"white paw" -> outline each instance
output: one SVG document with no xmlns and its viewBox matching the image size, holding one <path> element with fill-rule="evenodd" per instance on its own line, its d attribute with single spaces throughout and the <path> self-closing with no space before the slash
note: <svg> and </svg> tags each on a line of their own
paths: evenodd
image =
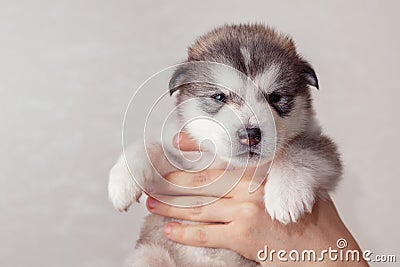
<svg viewBox="0 0 400 267">
<path fill-rule="evenodd" d="M 295 184 L 290 184 L 283 182 L 275 181 L 271 181 L 266 183 L 265 190 L 265 197 L 264 195 L 265 203 L 265 207 L 272 219 L 275 219 L 284 224 L 287 224 L 291 222 L 295 222 L 306 212 L 311 213 L 312 209 L 315 199 L 314 192 L 311 187 L 298 186 Z"/>
<path fill-rule="evenodd" d="M 113 204 L 116 209 L 120 211 L 127 211 L 131 204 L 135 201 L 139 202 L 139 199 L 142 193 L 142 189 L 138 186 L 126 167 L 126 165 L 119 161 L 110 171 L 110 175 L 108 187 L 109 198 Z"/>
</svg>

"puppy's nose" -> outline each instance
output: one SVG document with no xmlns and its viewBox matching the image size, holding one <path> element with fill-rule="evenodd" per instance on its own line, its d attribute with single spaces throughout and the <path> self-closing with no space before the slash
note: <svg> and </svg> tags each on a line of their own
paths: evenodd
<svg viewBox="0 0 400 267">
<path fill-rule="evenodd" d="M 257 145 L 261 140 L 261 132 L 260 128 L 243 128 L 237 131 L 237 133 L 239 138 L 239 142 L 242 144 L 252 146 Z"/>
</svg>

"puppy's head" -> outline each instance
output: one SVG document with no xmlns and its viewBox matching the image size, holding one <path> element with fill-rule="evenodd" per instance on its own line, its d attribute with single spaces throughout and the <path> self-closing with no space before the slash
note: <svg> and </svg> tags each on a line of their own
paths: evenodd
<svg viewBox="0 0 400 267">
<path fill-rule="evenodd" d="M 305 130 L 312 115 L 310 92 L 308 86 L 318 87 L 318 80 L 312 67 L 297 54 L 294 43 L 289 37 L 279 34 L 273 29 L 260 25 L 232 25 L 218 28 L 202 36 L 189 48 L 187 63 L 181 65 L 177 68 L 170 81 L 170 90 L 171 94 L 177 93 L 179 116 L 189 134 L 200 142 L 206 139 L 212 140 L 212 147 L 219 156 L 232 160 L 237 165 L 272 159 L 276 144 L 278 151 L 292 138 Z"/>
</svg>

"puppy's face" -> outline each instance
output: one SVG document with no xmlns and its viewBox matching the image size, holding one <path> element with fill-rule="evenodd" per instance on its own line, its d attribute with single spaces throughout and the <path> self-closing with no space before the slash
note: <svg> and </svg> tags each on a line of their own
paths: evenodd
<svg viewBox="0 0 400 267">
<path fill-rule="evenodd" d="M 171 80 L 170 85 L 171 94 L 177 91 L 178 109 L 181 121 L 189 134 L 199 142 L 207 141 L 205 147 L 216 152 L 219 156 L 237 165 L 255 164 L 260 161 L 268 161 L 272 159 L 275 149 L 279 150 L 292 138 L 305 130 L 312 115 L 310 95 L 308 85 L 318 87 L 318 82 L 314 71 L 308 63 L 297 54 L 293 42 L 287 37 L 278 34 L 273 30 L 260 25 L 238 25 L 219 28 L 199 38 L 193 46 L 189 48 L 188 61 L 177 68 Z"/>
</svg>

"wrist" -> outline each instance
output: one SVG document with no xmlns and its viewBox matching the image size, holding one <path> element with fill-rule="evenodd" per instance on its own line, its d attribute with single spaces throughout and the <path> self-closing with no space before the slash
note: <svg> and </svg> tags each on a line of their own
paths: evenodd
<svg viewBox="0 0 400 267">
<path fill-rule="evenodd" d="M 262 266 L 363 266 L 368 266 L 363 257 L 363 253 L 355 240 L 338 215 L 334 206 L 331 202 L 318 201 L 315 206 L 313 213 L 304 216 L 302 220 L 294 224 L 284 225 L 274 222 L 272 230 L 276 235 L 277 239 L 269 237 L 269 245 L 258 249 L 264 249 L 262 256 L 263 262 L 258 256 L 257 259 Z M 321 216 L 322 209 L 325 216 Z M 342 240 L 344 244 L 338 242 Z M 354 258 L 352 253 L 355 253 Z"/>
</svg>

